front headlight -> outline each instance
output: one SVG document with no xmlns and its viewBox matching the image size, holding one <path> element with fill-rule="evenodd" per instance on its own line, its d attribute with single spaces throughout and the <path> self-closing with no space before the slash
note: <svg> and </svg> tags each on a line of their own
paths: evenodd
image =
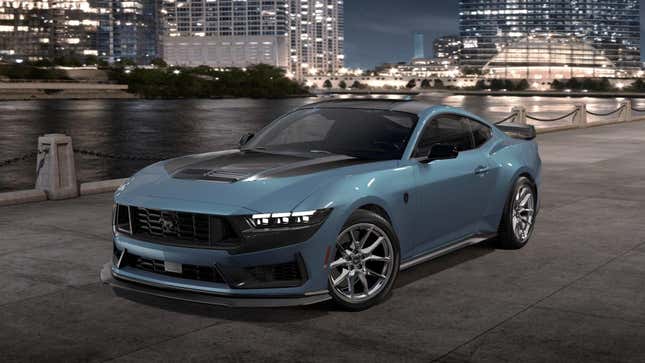
<svg viewBox="0 0 645 363">
<path fill-rule="evenodd" d="M 275 213 L 254 214 L 246 218 L 248 224 L 254 228 L 260 229 L 265 228 L 280 228 L 301 227 L 317 225 L 324 221 L 331 211 L 331 209 L 322 209 L 306 211 Z"/>
</svg>

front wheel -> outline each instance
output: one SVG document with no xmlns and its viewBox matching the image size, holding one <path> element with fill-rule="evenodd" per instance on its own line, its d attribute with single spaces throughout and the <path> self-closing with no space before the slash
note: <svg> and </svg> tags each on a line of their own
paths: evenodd
<svg viewBox="0 0 645 363">
<path fill-rule="evenodd" d="M 527 177 L 520 177 L 514 184 L 512 191 L 506 204 L 499 230 L 498 239 L 498 245 L 503 248 L 510 249 L 519 249 L 526 245 L 533 232 L 535 220 L 537 200 L 536 189 L 535 185 Z"/>
<path fill-rule="evenodd" d="M 337 237 L 334 256 L 329 265 L 329 290 L 334 301 L 343 308 L 350 310 L 363 310 L 383 300 L 391 290 L 398 273 L 400 261 L 398 240 L 389 222 L 377 214 L 364 210 L 357 210 L 350 217 Z"/>
</svg>

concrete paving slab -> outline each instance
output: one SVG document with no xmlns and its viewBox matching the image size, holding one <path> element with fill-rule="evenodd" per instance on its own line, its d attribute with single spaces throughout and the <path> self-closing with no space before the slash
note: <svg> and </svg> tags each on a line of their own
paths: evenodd
<svg viewBox="0 0 645 363">
<path fill-rule="evenodd" d="M 117 297 L 98 282 L 81 288 L 67 288 L 55 293 L 36 298 L 23 300 L 19 303 L 3 307 L 0 312 L 0 350 L 8 361 L 101 361 L 125 354 L 141 347 L 164 341 L 218 323 L 217 319 L 212 318 L 205 314 L 199 315 L 175 312 L 165 309 L 162 302 L 153 308 L 140 303 Z M 204 306 L 193 305 L 196 312 Z"/>
<path fill-rule="evenodd" d="M 481 299 L 451 291 L 435 291 L 406 286 L 396 290 L 388 303 L 360 313 L 326 311 L 318 317 L 313 314 L 316 308 L 298 309 L 296 314 L 306 317 L 312 312 L 312 319 L 280 321 L 275 310 L 267 311 L 250 310 L 240 322 L 236 320 L 236 328 L 231 324 L 221 324 L 168 341 L 123 357 L 119 357 L 118 361 L 182 360 L 189 359 L 200 361 L 276 361 L 295 360 L 304 362 L 328 360 L 335 361 L 360 361 L 381 362 L 404 361 L 427 361 L 439 357 L 446 349 L 469 340 L 489 325 L 498 323 L 523 309 L 521 305 L 505 304 L 485 298 Z M 175 346 L 183 346 L 192 353 L 178 352 Z M 409 296 L 415 296 L 416 303 L 410 304 Z M 267 314 L 274 316 L 267 319 Z M 210 349 L 199 349 L 206 346 Z"/>
<path fill-rule="evenodd" d="M 67 231 L 53 229 L 51 226 L 28 224 L 18 222 L 12 224 L 11 229 L 8 225 L 4 227 L 0 225 L 2 231 L 0 234 L 0 256 L 5 254 L 10 253 L 48 246 L 59 245 L 63 245 L 71 240 L 80 236 L 87 238 L 90 241 L 96 241 L 96 236 L 88 237 L 73 230 Z"/>
<path fill-rule="evenodd" d="M 645 325 L 645 263 L 645 252 L 637 251 L 631 251 L 600 268 L 594 273 L 572 284 L 569 288 L 558 293 L 541 302 L 538 306 L 553 308 L 559 310 L 591 314 L 599 317 L 620 319 Z M 645 248 L 645 242 L 639 246 Z"/>
<path fill-rule="evenodd" d="M 72 232 L 89 236 L 93 235 L 103 238 L 110 238 L 111 234 L 112 194 L 98 194 L 74 199 L 59 201 L 50 201 L 5 207 L 0 215 L 0 228 L 6 228 L 27 230 L 33 226 L 44 226 L 53 231 Z"/>
<path fill-rule="evenodd" d="M 445 362 L 635 362 L 645 362 L 645 351 L 642 346 L 645 339 L 645 326 L 616 319 L 606 319 L 587 315 L 540 308 L 533 308 L 496 327 L 474 340 L 452 352 L 440 361 Z"/>
</svg>

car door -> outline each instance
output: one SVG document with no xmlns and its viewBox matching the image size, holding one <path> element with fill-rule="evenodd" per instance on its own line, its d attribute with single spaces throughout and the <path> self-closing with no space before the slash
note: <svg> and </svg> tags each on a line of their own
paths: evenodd
<svg viewBox="0 0 645 363">
<path fill-rule="evenodd" d="M 416 169 L 415 218 L 418 236 L 418 246 L 413 254 L 419 254 L 436 248 L 442 245 L 476 233 L 481 215 L 487 201 L 487 188 L 490 183 L 487 175 L 488 163 L 483 153 L 476 147 L 469 119 L 454 114 L 442 114 L 427 122 L 412 155 L 417 162 L 413 165 Z M 449 144 L 455 146 L 459 153 L 456 159 L 438 160 L 428 163 L 423 161 L 434 144 Z"/>
</svg>

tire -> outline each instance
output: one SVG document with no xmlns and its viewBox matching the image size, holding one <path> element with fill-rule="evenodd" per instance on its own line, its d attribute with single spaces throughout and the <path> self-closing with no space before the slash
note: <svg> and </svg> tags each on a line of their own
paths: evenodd
<svg viewBox="0 0 645 363">
<path fill-rule="evenodd" d="M 533 182 L 529 179 L 523 176 L 518 178 L 515 182 L 507 200 L 498 232 L 497 247 L 505 249 L 519 249 L 525 246 L 531 237 L 535 224 L 537 200 L 537 191 Z"/>
<path fill-rule="evenodd" d="M 356 210 L 349 218 L 338 235 L 335 247 L 329 263 L 328 274 L 329 291 L 334 302 L 343 309 L 353 311 L 358 311 L 366 309 L 384 300 L 390 292 L 398 275 L 400 260 L 400 252 L 399 241 L 390 224 L 387 220 L 375 213 L 365 210 Z"/>
</svg>

